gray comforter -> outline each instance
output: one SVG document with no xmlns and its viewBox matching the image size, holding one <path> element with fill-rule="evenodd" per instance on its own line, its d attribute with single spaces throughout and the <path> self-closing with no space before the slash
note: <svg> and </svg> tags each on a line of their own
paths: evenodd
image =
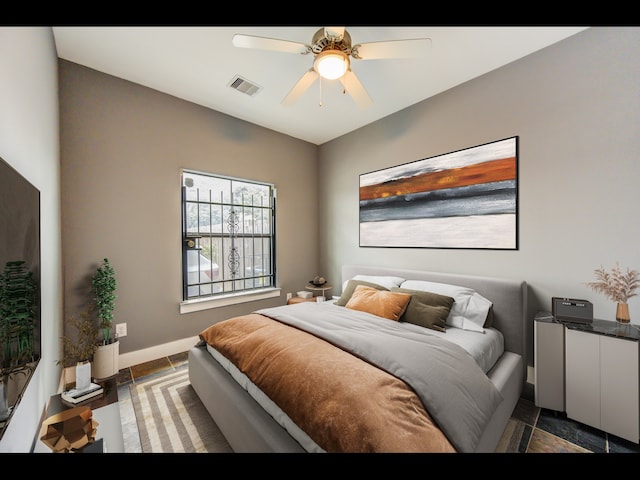
<svg viewBox="0 0 640 480">
<path fill-rule="evenodd" d="M 484 430 L 502 399 L 501 394 L 470 355 L 460 346 L 439 337 L 429 334 L 427 328 L 423 334 L 407 328 L 401 323 L 388 320 L 366 313 L 327 303 L 302 302 L 298 304 L 264 309 L 254 312 L 264 315 L 318 336 L 361 358 L 404 381 L 414 389 L 428 411 L 459 452 L 474 452 Z"/>
</svg>

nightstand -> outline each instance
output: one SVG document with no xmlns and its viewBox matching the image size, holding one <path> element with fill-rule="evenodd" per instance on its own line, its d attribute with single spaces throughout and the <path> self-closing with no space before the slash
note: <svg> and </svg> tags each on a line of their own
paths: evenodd
<svg viewBox="0 0 640 480">
<path fill-rule="evenodd" d="M 567 417 L 636 443 L 640 443 L 640 328 L 634 324 L 621 324 L 615 321 L 594 319 L 589 323 L 574 323 L 558 320 L 548 312 L 539 312 L 534 319 L 534 334 L 535 402 L 537 406 L 566 412 Z"/>
<path fill-rule="evenodd" d="M 319 296 L 327 298 L 326 297 L 325 292 L 332 289 L 334 287 L 333 286 L 327 283 L 320 285 L 319 286 L 311 284 L 306 285 L 305 288 L 308 290 L 310 290 L 315 293 L 316 292 L 320 292 Z"/>
<path fill-rule="evenodd" d="M 565 396 L 566 412 L 568 417 L 626 439 L 637 444 L 640 439 L 640 406 L 639 335 L 637 325 L 622 324 L 612 321 L 594 319 L 591 325 L 565 323 Z"/>
<path fill-rule="evenodd" d="M 538 312 L 534 319 L 534 364 L 535 406 L 561 412 L 565 412 L 565 329 L 563 324 L 556 320 L 552 313 Z"/>
</svg>

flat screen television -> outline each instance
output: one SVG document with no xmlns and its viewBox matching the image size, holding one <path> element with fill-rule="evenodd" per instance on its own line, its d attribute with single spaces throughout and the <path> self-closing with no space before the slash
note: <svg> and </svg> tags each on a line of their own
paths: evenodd
<svg viewBox="0 0 640 480">
<path fill-rule="evenodd" d="M 40 236 L 40 191 L 4 160 L 0 157 L 0 439 L 8 425 L 13 411 L 19 402 L 41 354 L 41 326 L 40 289 L 41 285 Z"/>
</svg>

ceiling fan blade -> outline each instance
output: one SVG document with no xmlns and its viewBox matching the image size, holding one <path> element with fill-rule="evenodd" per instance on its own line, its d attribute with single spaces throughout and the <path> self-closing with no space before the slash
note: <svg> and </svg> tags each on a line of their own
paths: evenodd
<svg viewBox="0 0 640 480">
<path fill-rule="evenodd" d="M 345 27 L 324 27 L 324 34 L 327 39 L 333 41 L 338 42 L 342 40 L 344 36 Z"/>
<path fill-rule="evenodd" d="M 373 102 L 369 95 L 360 81 L 353 71 L 349 69 L 342 78 L 341 80 L 346 91 L 353 99 L 358 106 L 363 109 L 371 106 Z"/>
<path fill-rule="evenodd" d="M 395 40 L 358 44 L 353 46 L 351 54 L 353 58 L 365 60 L 372 59 L 383 59 L 406 58 L 416 57 L 425 53 L 431 46 L 431 38 L 419 38 L 417 39 Z"/>
<path fill-rule="evenodd" d="M 301 54 L 305 55 L 311 52 L 311 47 L 303 43 L 271 38 L 237 34 L 232 37 L 232 42 L 235 47 L 256 49 L 279 52 Z"/>
<path fill-rule="evenodd" d="M 281 103 L 285 106 L 289 106 L 293 105 L 306 90 L 316 81 L 319 76 L 317 72 L 312 68 L 302 76 L 282 101 Z"/>
</svg>

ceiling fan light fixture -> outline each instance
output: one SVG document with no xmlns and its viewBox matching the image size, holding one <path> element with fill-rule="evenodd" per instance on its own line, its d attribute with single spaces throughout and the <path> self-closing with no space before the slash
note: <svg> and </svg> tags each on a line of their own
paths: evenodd
<svg viewBox="0 0 640 480">
<path fill-rule="evenodd" d="M 314 64 L 314 68 L 318 73 L 322 77 L 329 80 L 339 79 L 345 74 L 349 67 L 349 61 L 348 57 L 344 52 L 337 50 L 325 50 L 317 55 Z"/>
</svg>

